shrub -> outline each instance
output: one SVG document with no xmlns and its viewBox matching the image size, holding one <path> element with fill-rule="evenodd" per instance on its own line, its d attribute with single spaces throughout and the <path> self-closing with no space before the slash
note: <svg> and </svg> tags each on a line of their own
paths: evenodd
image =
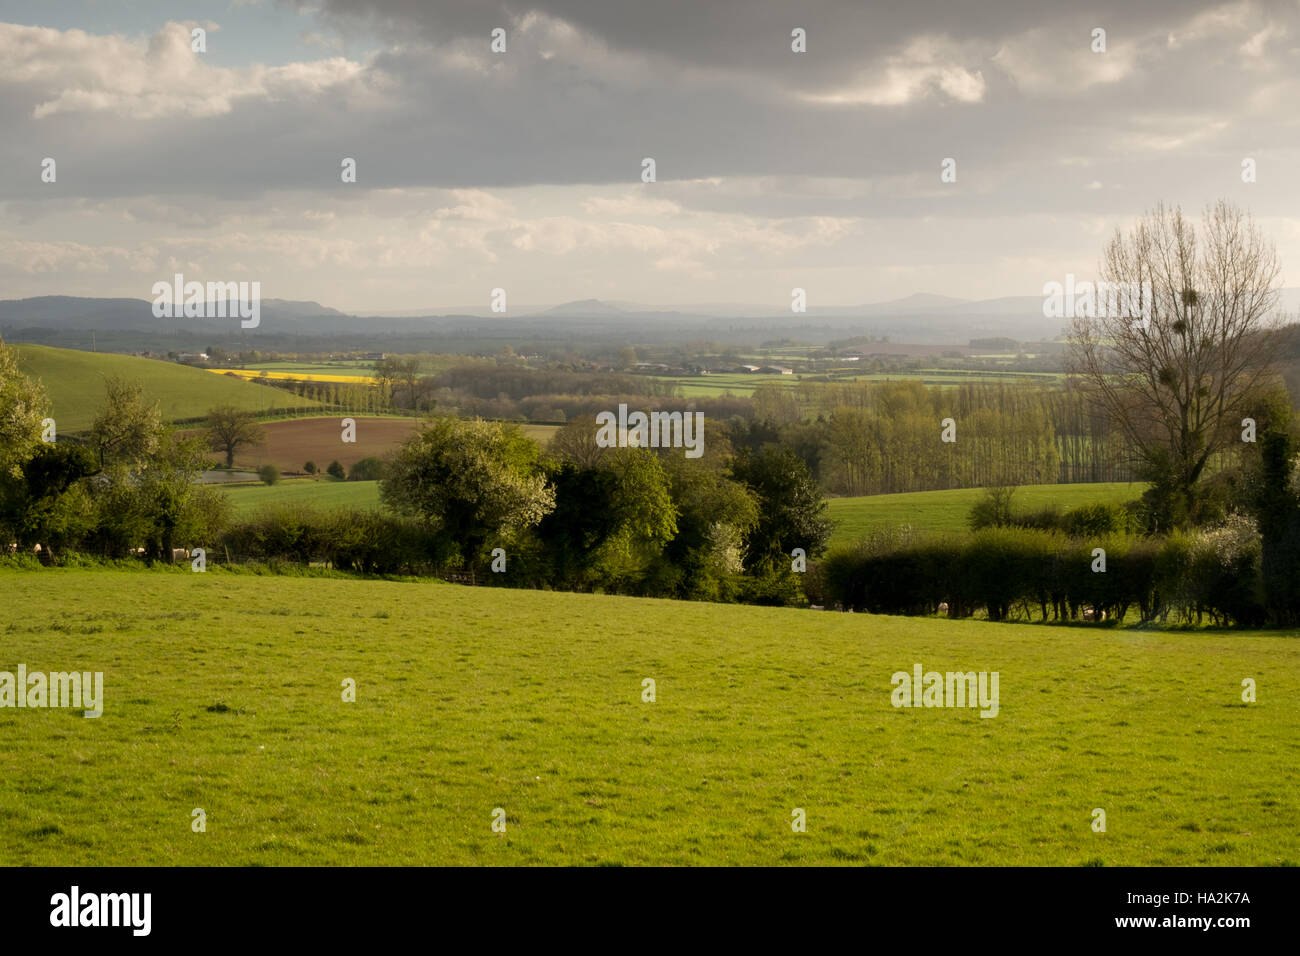
<svg viewBox="0 0 1300 956">
<path fill-rule="evenodd" d="M 1058 505 L 1052 503 L 1036 511 L 1016 514 L 1012 517 L 1010 524 L 1016 527 L 1048 531 L 1062 529 L 1062 514 Z"/>
<path fill-rule="evenodd" d="M 280 470 L 273 464 L 268 463 L 261 466 L 257 471 L 260 480 L 269 486 L 277 484 L 280 479 Z"/>
<path fill-rule="evenodd" d="M 346 476 L 343 466 L 338 460 L 333 460 L 327 468 L 328 475 L 340 480 L 344 480 Z"/>
<path fill-rule="evenodd" d="M 1134 517 L 1125 507 L 1101 503 L 1082 505 L 1062 515 L 1059 527 L 1072 537 L 1097 537 L 1105 535 L 1130 533 L 1137 530 L 1137 522 Z"/>
<path fill-rule="evenodd" d="M 1014 487 L 999 486 L 985 489 L 984 495 L 971 509 L 968 516 L 968 524 L 973 531 L 985 528 L 1006 526 L 1012 524 L 1011 503 L 1015 491 Z"/>
<path fill-rule="evenodd" d="M 1197 603 L 1198 624 L 1201 611 L 1208 612 L 1216 624 L 1261 625 L 1267 619 L 1261 571 L 1261 546 L 1259 534 L 1252 520 L 1243 515 L 1231 514 L 1219 525 L 1196 534 L 1193 550 L 1192 575 Z"/>
<path fill-rule="evenodd" d="M 337 569 L 380 574 L 415 574 L 436 572 L 445 566 L 447 557 L 439 552 L 436 538 L 412 521 L 370 510 L 323 511 L 295 503 L 275 506 L 232 526 L 220 544 L 238 561 L 258 561 L 271 568 L 286 563 L 295 567 L 314 562 L 325 562 Z"/>
<path fill-rule="evenodd" d="M 352 465 L 348 475 L 348 480 L 355 481 L 364 481 L 379 480 L 384 477 L 385 463 L 380 458 L 371 456 L 364 458 Z"/>
<path fill-rule="evenodd" d="M 791 570 L 788 565 L 765 565 L 743 579 L 740 588 L 743 602 L 768 606 L 795 606 L 804 603 L 804 596 L 801 587 L 800 574 Z"/>
<path fill-rule="evenodd" d="M 314 475 L 319 471 L 318 467 L 314 461 L 307 461 L 304 466 L 304 470 L 307 474 Z"/>
</svg>

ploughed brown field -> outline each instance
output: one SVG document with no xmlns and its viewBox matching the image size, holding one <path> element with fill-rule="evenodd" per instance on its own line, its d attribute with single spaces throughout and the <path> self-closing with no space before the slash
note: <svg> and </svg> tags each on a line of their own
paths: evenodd
<svg viewBox="0 0 1300 956">
<path fill-rule="evenodd" d="M 346 468 L 366 457 L 383 457 L 418 430 L 420 423 L 417 419 L 339 415 L 335 417 L 286 420 L 262 423 L 267 437 L 264 445 L 240 448 L 235 457 L 235 467 L 254 469 L 266 463 L 274 464 L 283 472 L 300 472 L 307 461 L 314 461 L 322 472 L 335 459 Z M 543 445 L 548 442 L 557 426 L 527 424 L 521 426 L 524 434 Z M 355 422 L 355 443 L 343 443 L 343 417 L 352 417 Z"/>
<path fill-rule="evenodd" d="M 300 472 L 307 461 L 314 461 L 322 472 L 335 459 L 346 468 L 367 456 L 383 457 L 419 429 L 419 421 L 414 419 L 350 416 L 335 417 L 288 420 L 265 423 L 266 439 L 264 445 L 241 448 L 235 457 L 235 466 L 255 468 L 267 463 L 275 464 L 282 472 Z M 343 443 L 343 417 L 352 417 L 355 422 L 355 443 Z"/>
</svg>

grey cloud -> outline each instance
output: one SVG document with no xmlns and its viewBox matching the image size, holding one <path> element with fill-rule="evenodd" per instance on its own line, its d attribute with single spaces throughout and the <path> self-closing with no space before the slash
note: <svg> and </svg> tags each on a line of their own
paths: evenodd
<svg viewBox="0 0 1300 956">
<path fill-rule="evenodd" d="M 1261 180 L 1240 198 L 1279 214 L 1300 214 L 1300 198 L 1280 169 L 1300 146 L 1290 107 L 1300 89 L 1300 8 L 1293 4 L 1244 4 L 1240 30 L 1214 26 L 1170 49 L 1166 38 L 1219 6 L 1184 2 L 1002 3 L 779 3 L 772 0 L 505 3 L 323 0 L 318 29 L 373 30 L 391 43 L 349 81 L 325 90 L 238 100 L 225 115 L 142 120 L 76 111 L 34 120 L 32 85 L 0 73 L 0 120 L 10 132 L 0 144 L 0 200 L 36 202 L 47 196 L 150 196 L 166 205 L 201 197 L 251 201 L 268 192 L 294 189 L 361 202 L 371 189 L 397 187 L 490 188 L 539 184 L 638 183 L 641 157 L 656 157 L 662 194 L 691 207 L 764 216 L 957 217 L 1038 213 L 1129 214 L 1161 197 L 1193 203 L 1242 191 L 1237 168 L 1242 156 L 1259 154 Z M 971 103 L 925 85 L 897 107 L 808 103 L 803 95 L 857 82 L 925 36 L 944 37 L 943 55 L 982 78 L 983 96 Z M 1132 57 L 1132 71 L 1115 81 L 1085 84 L 1069 71 L 1054 72 L 1062 57 L 1086 50 L 1089 24 L 1106 26 L 1114 54 Z M 515 31 L 508 56 L 493 58 L 486 49 L 490 27 L 516 22 L 532 10 L 572 26 L 577 35 L 557 37 L 537 24 L 525 38 Z M 1248 61 L 1238 48 L 1260 25 L 1272 22 L 1280 34 Z M 851 195 L 826 194 L 810 185 L 817 176 L 860 181 Z M 808 28 L 811 53 L 795 57 L 787 47 L 792 24 Z M 789 181 L 785 192 L 736 188 L 734 181 L 764 177 Z M 45 154 L 59 159 L 58 186 L 39 183 L 38 163 Z M 339 160 L 356 157 L 361 177 L 355 188 L 339 182 Z M 940 186 L 939 161 L 951 155 L 959 162 L 956 187 Z M 686 181 L 727 179 L 716 189 Z M 552 43 L 563 50 L 547 59 L 542 48 Z M 1269 89 L 1274 103 L 1254 104 Z"/>
</svg>

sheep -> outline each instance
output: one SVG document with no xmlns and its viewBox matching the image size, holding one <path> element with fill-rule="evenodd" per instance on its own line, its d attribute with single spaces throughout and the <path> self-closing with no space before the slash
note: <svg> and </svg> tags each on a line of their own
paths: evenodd
<svg viewBox="0 0 1300 956">
<path fill-rule="evenodd" d="M 949 606 L 947 602 L 940 602 L 938 606 L 938 613 L 943 614 L 949 613 Z"/>
</svg>

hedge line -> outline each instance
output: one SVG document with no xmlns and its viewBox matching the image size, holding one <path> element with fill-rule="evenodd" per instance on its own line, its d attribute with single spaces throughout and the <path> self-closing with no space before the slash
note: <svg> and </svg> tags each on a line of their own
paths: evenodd
<svg viewBox="0 0 1300 956">
<path fill-rule="evenodd" d="M 1249 523 L 1239 519 L 1213 531 L 1159 538 L 1115 534 L 1092 538 L 1072 538 L 1058 532 L 993 527 L 963 536 L 914 536 L 895 533 L 878 534 L 857 546 L 832 553 L 814 569 L 806 587 L 813 602 L 882 614 L 935 614 L 946 603 L 949 617 L 967 617 L 981 611 L 991 619 L 1078 620 L 1091 608 L 1094 619 L 1122 620 L 1132 612 L 1143 622 L 1174 620 L 1257 626 L 1267 619 L 1260 573 L 1260 538 Z M 1097 548 L 1104 549 L 1105 571 L 1094 570 Z"/>
</svg>

